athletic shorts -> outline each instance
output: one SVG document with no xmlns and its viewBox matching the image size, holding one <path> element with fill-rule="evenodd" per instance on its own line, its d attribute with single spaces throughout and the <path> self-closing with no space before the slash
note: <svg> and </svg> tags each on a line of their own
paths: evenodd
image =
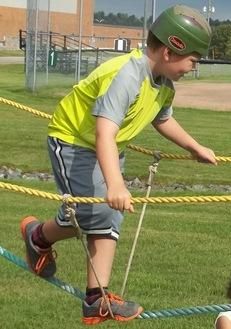
<svg viewBox="0 0 231 329">
<path fill-rule="evenodd" d="M 88 197 L 106 197 L 107 190 L 104 178 L 94 151 L 89 149 L 67 143 L 52 137 L 48 137 L 48 148 L 54 176 L 58 190 L 61 195 L 66 194 L 70 194 L 71 196 Z M 120 227 L 123 219 L 123 213 L 117 210 L 110 208 L 107 203 L 97 204 L 80 204 L 76 204 L 76 216 L 78 223 L 84 234 L 94 234 L 106 236 L 112 239 L 117 240 L 119 236 Z M 72 225 L 70 221 L 65 218 L 65 208 L 62 204 L 56 217 L 56 221 L 58 225 L 67 227 Z M 121 172 L 123 172 L 124 166 L 124 154 L 120 154 L 120 166 Z"/>
</svg>

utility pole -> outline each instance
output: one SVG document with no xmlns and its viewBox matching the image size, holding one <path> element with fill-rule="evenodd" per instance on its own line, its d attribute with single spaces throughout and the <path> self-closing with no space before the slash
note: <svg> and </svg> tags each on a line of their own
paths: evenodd
<svg viewBox="0 0 231 329">
<path fill-rule="evenodd" d="M 152 22 L 154 22 L 156 18 L 156 0 L 152 0 Z"/>
<path fill-rule="evenodd" d="M 75 75 L 75 81 L 79 82 L 80 80 L 81 63 L 82 51 L 82 41 L 83 17 L 83 0 L 79 0 L 79 4 L 77 7 L 79 10 L 79 31 L 78 48 L 78 56 L 76 56 Z"/>
<path fill-rule="evenodd" d="M 144 0 L 144 18 L 143 31 L 143 35 L 142 46 L 143 50 L 145 48 L 146 40 L 147 24 L 147 0 Z"/>
<path fill-rule="evenodd" d="M 206 17 L 208 24 L 210 24 L 210 20 L 212 16 L 215 11 L 215 7 L 213 5 L 213 0 L 207 0 L 207 5 L 203 7 L 203 11 L 206 15 Z"/>
</svg>

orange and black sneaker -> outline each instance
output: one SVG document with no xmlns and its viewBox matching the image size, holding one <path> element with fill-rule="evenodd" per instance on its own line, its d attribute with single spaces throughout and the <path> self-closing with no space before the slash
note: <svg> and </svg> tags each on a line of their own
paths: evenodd
<svg viewBox="0 0 231 329">
<path fill-rule="evenodd" d="M 130 301 L 125 301 L 121 298 L 111 293 L 106 293 L 106 297 L 110 305 L 113 318 L 108 309 L 107 304 L 103 297 L 101 297 L 92 304 L 88 305 L 86 301 L 83 301 L 82 307 L 83 311 L 83 323 L 89 325 L 93 325 L 111 319 L 118 321 L 129 321 L 135 318 L 142 313 L 143 309 L 140 305 L 134 302 Z"/>
<path fill-rule="evenodd" d="M 30 216 L 23 219 L 20 224 L 20 228 L 23 240 L 25 241 L 26 251 L 26 257 L 29 268 L 32 272 L 42 277 L 46 278 L 51 277 L 55 274 L 56 270 L 56 265 L 55 261 L 56 255 L 55 251 L 50 248 L 42 249 L 35 245 L 32 240 L 32 234 L 35 229 L 41 224 L 34 216 Z"/>
</svg>

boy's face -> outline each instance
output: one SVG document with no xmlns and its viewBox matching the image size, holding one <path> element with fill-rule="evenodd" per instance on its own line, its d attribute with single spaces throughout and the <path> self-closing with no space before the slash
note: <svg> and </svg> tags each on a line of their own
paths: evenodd
<svg viewBox="0 0 231 329">
<path fill-rule="evenodd" d="M 187 73 L 191 71 L 195 66 L 196 62 L 198 61 L 200 57 L 197 53 L 193 53 L 188 55 L 179 55 L 173 52 L 168 48 L 165 49 L 164 60 L 164 65 L 162 66 L 163 74 L 164 75 L 168 78 L 174 81 L 177 81 Z"/>
</svg>

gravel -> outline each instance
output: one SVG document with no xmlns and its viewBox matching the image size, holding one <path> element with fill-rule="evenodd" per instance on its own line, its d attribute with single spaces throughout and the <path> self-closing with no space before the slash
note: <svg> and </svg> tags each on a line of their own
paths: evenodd
<svg viewBox="0 0 231 329">
<path fill-rule="evenodd" d="M 154 183 L 152 189 L 155 191 L 162 190 L 160 191 L 172 192 L 176 191 L 180 192 L 185 191 L 190 191 L 201 192 L 206 191 L 226 193 L 231 193 L 231 185 L 211 184 L 203 185 L 205 184 L 198 184 L 188 185 L 181 183 L 162 184 L 158 184 Z M 33 172 L 24 172 L 17 168 L 13 169 L 3 165 L 0 169 L 0 180 L 25 180 L 50 181 L 54 181 L 54 177 L 51 173 Z M 147 186 L 146 182 L 142 181 L 137 177 L 129 179 L 125 179 L 126 184 L 129 189 L 137 189 L 146 190 Z"/>
</svg>

